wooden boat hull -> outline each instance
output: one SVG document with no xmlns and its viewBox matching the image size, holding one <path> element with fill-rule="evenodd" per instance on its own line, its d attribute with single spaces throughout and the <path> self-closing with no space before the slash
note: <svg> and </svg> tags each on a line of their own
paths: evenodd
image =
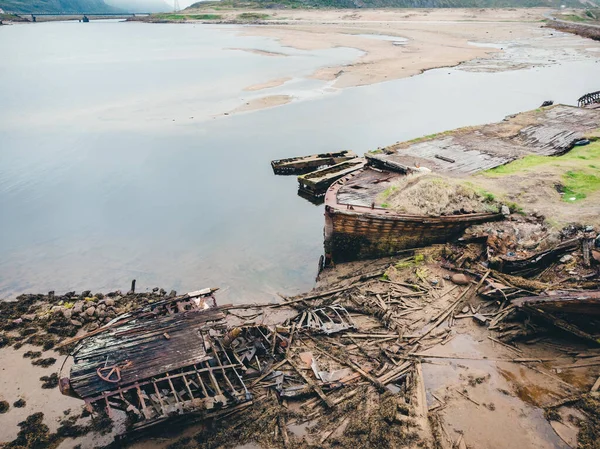
<svg viewBox="0 0 600 449">
<path fill-rule="evenodd" d="M 337 203 L 337 192 L 353 174 L 338 181 L 328 189 L 325 199 L 325 229 L 324 233 L 325 265 L 341 262 L 390 256 L 406 249 L 422 247 L 433 244 L 445 242 L 461 233 L 471 225 L 502 219 L 502 214 L 483 213 L 443 216 L 428 216 L 399 214 L 389 210 L 376 207 L 354 206 Z"/>
<path fill-rule="evenodd" d="M 304 175 L 298 176 L 299 192 L 310 195 L 317 196 L 322 196 L 333 183 L 339 179 L 353 172 L 364 168 L 366 164 L 366 160 L 362 158 L 355 158 L 354 160 L 347 161 Z"/>
<path fill-rule="evenodd" d="M 552 313 L 556 312 L 594 316 L 600 316 L 600 291 L 580 291 L 582 292 L 558 294 L 550 296 L 538 296 L 518 298 L 512 301 L 512 304 L 522 308 L 537 308 Z"/>
<path fill-rule="evenodd" d="M 345 151 L 326 153 L 276 160 L 271 161 L 271 165 L 275 174 L 282 175 L 302 174 L 311 172 L 320 168 L 335 165 L 358 157 L 354 152 L 345 150 Z"/>
</svg>

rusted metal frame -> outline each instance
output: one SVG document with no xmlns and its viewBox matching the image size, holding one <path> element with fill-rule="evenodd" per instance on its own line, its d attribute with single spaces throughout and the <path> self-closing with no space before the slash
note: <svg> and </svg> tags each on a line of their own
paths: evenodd
<svg viewBox="0 0 600 449">
<path fill-rule="evenodd" d="M 164 404 L 162 399 L 162 395 L 157 386 L 156 382 L 152 382 L 152 384 L 153 386 L 159 402 L 161 409 L 163 415 L 167 415 L 166 408 L 165 410 Z"/>
<path fill-rule="evenodd" d="M 106 411 L 108 415 L 108 416 L 112 418 L 112 409 L 108 400 L 108 395 L 104 396 L 104 398 L 106 406 Z"/>
<path fill-rule="evenodd" d="M 203 382 L 201 377 L 200 372 L 197 368 L 195 364 L 194 366 L 195 372 L 197 376 L 199 382 L 203 392 L 204 396 L 208 398 L 209 396 L 209 395 Z"/>
<path fill-rule="evenodd" d="M 178 407 L 181 413 L 183 411 L 183 407 L 182 402 L 184 401 L 180 400 L 180 399 L 175 389 L 170 376 L 169 377 L 167 372 L 167 380 L 175 398 Z"/>
<path fill-rule="evenodd" d="M 142 407 L 142 412 L 144 415 L 146 419 L 150 419 L 151 417 L 147 408 L 145 401 L 143 397 L 141 388 L 137 382 L 135 386 L 139 400 Z"/>
</svg>

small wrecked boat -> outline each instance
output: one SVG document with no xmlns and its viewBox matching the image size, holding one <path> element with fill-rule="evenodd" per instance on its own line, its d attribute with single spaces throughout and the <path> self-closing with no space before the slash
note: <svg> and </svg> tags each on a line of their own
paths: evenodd
<svg viewBox="0 0 600 449">
<path fill-rule="evenodd" d="M 337 180 L 357 170 L 364 168 L 367 162 L 365 158 L 355 158 L 344 162 L 303 175 L 298 176 L 299 192 L 308 195 L 315 197 L 324 195 L 327 189 Z"/>
<path fill-rule="evenodd" d="M 385 208 L 375 206 L 374 199 L 389 180 L 402 175 L 370 167 L 366 167 L 336 181 L 325 193 L 325 226 L 324 237 L 325 257 L 324 266 L 334 263 L 396 255 L 403 250 L 445 242 L 458 235 L 471 225 L 504 218 L 501 213 L 469 213 L 438 216 L 402 214 Z"/>
<path fill-rule="evenodd" d="M 345 151 L 325 153 L 312 155 L 275 160 L 271 161 L 271 165 L 275 174 L 283 175 L 302 174 L 312 171 L 344 162 L 358 157 L 353 151 Z"/>
<path fill-rule="evenodd" d="M 212 295 L 216 289 L 204 289 L 181 296 L 162 300 L 116 318 L 102 327 L 84 336 L 66 341 L 62 345 L 78 343 L 72 353 L 73 361 L 69 376 L 60 378 L 59 387 L 63 394 L 82 399 L 90 412 L 106 412 L 111 418 L 114 410 L 120 410 L 130 415 L 134 430 L 158 423 L 174 416 L 194 412 L 202 412 L 204 417 L 211 417 L 251 402 L 252 397 L 241 377 L 241 365 L 227 349 L 228 339 L 225 329 L 225 314 Z"/>
</svg>

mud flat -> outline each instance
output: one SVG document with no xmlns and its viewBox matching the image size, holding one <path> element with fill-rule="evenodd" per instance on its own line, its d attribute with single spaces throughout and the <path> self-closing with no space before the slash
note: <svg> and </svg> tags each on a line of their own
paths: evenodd
<svg viewBox="0 0 600 449">
<path fill-rule="evenodd" d="M 289 47 L 308 50 L 342 47 L 358 48 L 365 54 L 351 64 L 321 68 L 312 77 L 333 82 L 333 86 L 339 88 L 371 84 L 415 75 L 432 68 L 455 66 L 463 62 L 491 58 L 496 54 L 503 54 L 509 45 L 529 46 L 536 51 L 559 54 L 569 49 L 585 58 L 586 47 L 599 45 L 573 36 L 569 36 L 541 26 L 549 11 L 544 9 L 453 9 L 415 10 L 405 9 L 327 10 L 222 10 L 212 10 L 210 5 L 199 9 L 187 9 L 183 15 L 218 14 L 220 23 L 238 23 L 237 16 L 250 13 L 263 17 L 258 25 L 251 23 L 241 31 L 246 35 L 272 37 Z M 526 61 L 521 61 L 517 67 L 513 61 L 501 59 L 494 70 L 499 71 L 538 66 L 560 58 L 549 56 L 542 59 L 533 55 Z"/>
</svg>

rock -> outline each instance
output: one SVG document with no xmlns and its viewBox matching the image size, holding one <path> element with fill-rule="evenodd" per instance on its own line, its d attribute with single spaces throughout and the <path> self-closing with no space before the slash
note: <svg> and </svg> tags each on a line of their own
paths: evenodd
<svg viewBox="0 0 600 449">
<path fill-rule="evenodd" d="M 592 250 L 592 256 L 595 261 L 599 263 L 600 263 L 600 251 L 594 250 Z"/>
<path fill-rule="evenodd" d="M 21 319 L 25 321 L 34 321 L 36 319 L 36 315 L 34 314 L 25 314 L 21 316 Z"/>
<path fill-rule="evenodd" d="M 510 210 L 506 205 L 502 205 L 501 209 L 501 213 L 505 216 L 509 216 L 510 214 Z"/>
<path fill-rule="evenodd" d="M 96 293 L 95 296 L 96 297 L 99 299 L 103 299 L 104 297 L 105 296 L 101 293 Z"/>
<path fill-rule="evenodd" d="M 469 284 L 469 279 L 465 275 L 461 273 L 456 273 L 458 274 L 453 274 L 450 279 L 452 282 L 458 285 L 465 285 Z"/>
<path fill-rule="evenodd" d="M 88 326 L 87 331 L 93 331 L 99 328 L 100 327 L 99 324 L 94 322 L 95 323 L 92 323 Z"/>
<path fill-rule="evenodd" d="M 553 100 L 547 100 L 542 103 L 541 107 L 545 107 L 550 106 L 554 104 Z"/>
<path fill-rule="evenodd" d="M 81 294 L 82 297 L 90 297 L 91 295 L 91 291 L 89 290 L 85 291 L 84 290 Z"/>
<path fill-rule="evenodd" d="M 159 289 L 160 288 L 156 287 L 152 289 L 152 292 L 155 293 L 159 291 Z"/>
<path fill-rule="evenodd" d="M 100 318 L 104 318 L 106 316 L 106 312 L 104 310 L 100 309 L 99 308 L 96 312 L 98 317 Z"/>
<path fill-rule="evenodd" d="M 159 291 L 159 295 L 162 296 L 163 296 L 167 293 L 166 292 L 165 290 L 161 288 Z M 600 240 L 597 242 L 599 242 L 598 246 L 600 246 Z"/>
<path fill-rule="evenodd" d="M 573 260 L 573 256 L 571 255 L 565 255 L 560 259 L 560 263 L 567 263 Z"/>
<path fill-rule="evenodd" d="M 80 314 L 83 312 L 83 308 L 84 304 L 82 301 L 77 301 L 74 305 L 72 309 L 72 312 L 75 314 Z"/>
<path fill-rule="evenodd" d="M 88 316 L 93 316 L 96 310 L 95 307 L 92 306 L 88 308 L 87 307 L 86 311 L 85 311 Z"/>
<path fill-rule="evenodd" d="M 67 319 L 71 319 L 72 315 L 72 310 L 70 309 L 66 309 L 66 308 L 62 310 L 63 316 Z"/>
<path fill-rule="evenodd" d="M 107 298 L 104 302 L 105 305 L 109 307 L 110 307 L 114 306 L 115 302 L 115 300 L 111 298 Z"/>
<path fill-rule="evenodd" d="M 174 297 L 178 294 L 177 293 L 175 290 L 171 290 L 171 291 L 168 295 L 169 298 Z"/>
<path fill-rule="evenodd" d="M 77 320 L 71 320 L 70 323 L 75 326 L 80 327 L 84 324 L 83 323 Z"/>
</svg>

